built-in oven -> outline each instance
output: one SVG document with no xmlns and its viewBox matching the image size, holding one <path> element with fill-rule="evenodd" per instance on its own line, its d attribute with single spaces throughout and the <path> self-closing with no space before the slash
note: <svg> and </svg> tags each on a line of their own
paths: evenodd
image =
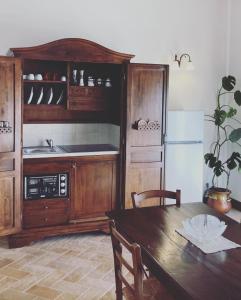
<svg viewBox="0 0 241 300">
<path fill-rule="evenodd" d="M 43 198 L 47 199 L 56 198 L 64 198 L 68 197 L 69 191 L 69 187 L 68 180 L 69 182 L 69 177 L 68 173 L 57 173 L 59 174 L 37 175 L 28 175 L 24 176 L 24 199 L 27 200 L 31 200 Z"/>
</svg>

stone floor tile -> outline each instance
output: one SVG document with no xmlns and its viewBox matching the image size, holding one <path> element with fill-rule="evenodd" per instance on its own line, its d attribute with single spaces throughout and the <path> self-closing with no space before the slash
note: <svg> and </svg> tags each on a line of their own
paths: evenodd
<svg viewBox="0 0 241 300">
<path fill-rule="evenodd" d="M 62 293 L 61 295 L 56 298 L 56 300 L 77 300 L 78 296 L 68 293 Z"/>
<path fill-rule="evenodd" d="M 38 285 L 35 285 L 26 291 L 26 292 L 33 295 L 42 297 L 48 299 L 56 299 L 60 294 L 60 292 L 54 289 Z"/>
<path fill-rule="evenodd" d="M 21 270 L 9 267 L 5 267 L 0 270 L 0 273 L 3 275 L 17 279 L 20 279 L 28 275 L 29 275 L 29 273 Z"/>
<path fill-rule="evenodd" d="M 15 261 L 12 259 L 4 258 L 0 258 L 0 268 L 4 267 L 9 264 Z"/>
<path fill-rule="evenodd" d="M 48 275 L 41 280 L 39 282 L 40 285 L 45 286 L 51 287 L 55 282 L 59 281 L 59 280 L 64 278 L 65 275 L 66 277 L 66 272 L 60 271 L 54 271 Z"/>
<path fill-rule="evenodd" d="M 17 281 L 16 279 L 8 277 L 4 277 L 4 278 L 0 280 L 0 292 L 1 292 L 9 288 L 12 288 Z"/>
<path fill-rule="evenodd" d="M 34 300 L 35 296 L 19 291 L 12 289 L 8 289 L 0 293 L 0 299 L 3 300 Z"/>
</svg>

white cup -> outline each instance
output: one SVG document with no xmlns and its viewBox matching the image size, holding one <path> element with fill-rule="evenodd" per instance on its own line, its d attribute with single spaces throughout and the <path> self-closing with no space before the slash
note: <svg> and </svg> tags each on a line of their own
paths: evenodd
<svg viewBox="0 0 241 300">
<path fill-rule="evenodd" d="M 66 76 L 61 76 L 61 81 L 66 81 Z"/>
<path fill-rule="evenodd" d="M 43 80 L 43 76 L 40 74 L 35 74 L 34 79 L 37 80 Z"/>
<path fill-rule="evenodd" d="M 30 80 L 34 80 L 35 76 L 34 78 L 34 74 L 31 73 L 27 75 L 27 79 Z"/>
</svg>

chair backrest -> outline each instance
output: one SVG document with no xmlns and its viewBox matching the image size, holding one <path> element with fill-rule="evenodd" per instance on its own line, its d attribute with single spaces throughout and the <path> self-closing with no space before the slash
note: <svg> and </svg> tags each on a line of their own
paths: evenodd
<svg viewBox="0 0 241 300">
<path fill-rule="evenodd" d="M 141 254 L 141 250 L 139 245 L 135 243 L 131 244 L 117 231 L 114 221 L 112 220 L 110 223 L 110 230 L 113 250 L 114 258 L 115 275 L 116 287 L 116 300 L 123 300 L 123 294 L 122 292 L 123 284 L 129 291 L 133 296 L 133 299 L 143 300 L 143 277 L 144 273 L 143 268 Z M 122 265 L 133 275 L 134 281 L 134 289 L 128 281 L 123 274 Z M 132 267 L 122 255 L 122 245 L 131 253 L 132 259 Z"/>
<path fill-rule="evenodd" d="M 148 190 L 150 191 L 146 191 L 139 193 L 140 194 L 134 192 L 132 193 L 131 194 L 133 207 L 136 208 L 141 206 L 142 202 L 146 200 L 146 199 L 155 198 L 160 198 L 160 206 L 165 206 L 165 198 L 174 199 L 176 200 L 176 205 L 179 206 L 180 206 L 181 191 L 180 190 L 176 190 L 176 192 L 169 191 L 163 190 Z"/>
</svg>

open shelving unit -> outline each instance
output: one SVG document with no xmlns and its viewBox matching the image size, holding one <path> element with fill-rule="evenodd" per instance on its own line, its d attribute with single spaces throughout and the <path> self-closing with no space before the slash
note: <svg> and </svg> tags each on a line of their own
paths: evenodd
<svg viewBox="0 0 241 300">
<path fill-rule="evenodd" d="M 128 63 L 133 56 L 115 52 L 97 44 L 83 39 L 65 39 L 38 46 L 27 48 L 12 48 L 14 55 L 22 59 L 23 71 L 24 75 L 35 74 L 33 75 L 41 74 L 43 80 L 23 80 L 24 123 L 45 123 L 54 122 L 58 123 L 73 122 L 97 122 L 119 124 L 120 120 L 120 110 L 123 82 L 122 74 L 123 74 L 124 63 Z M 80 70 L 84 70 L 84 86 L 79 86 L 79 78 L 73 83 L 73 70 L 77 70 L 78 74 Z M 88 76 L 94 77 L 94 86 L 88 86 Z M 111 86 L 106 86 L 105 82 L 108 77 L 111 82 Z M 101 78 L 102 85 L 97 84 L 97 78 Z M 62 76 L 66 77 L 66 81 L 61 81 Z M 57 102 L 62 93 L 63 95 L 61 101 Z"/>
</svg>

